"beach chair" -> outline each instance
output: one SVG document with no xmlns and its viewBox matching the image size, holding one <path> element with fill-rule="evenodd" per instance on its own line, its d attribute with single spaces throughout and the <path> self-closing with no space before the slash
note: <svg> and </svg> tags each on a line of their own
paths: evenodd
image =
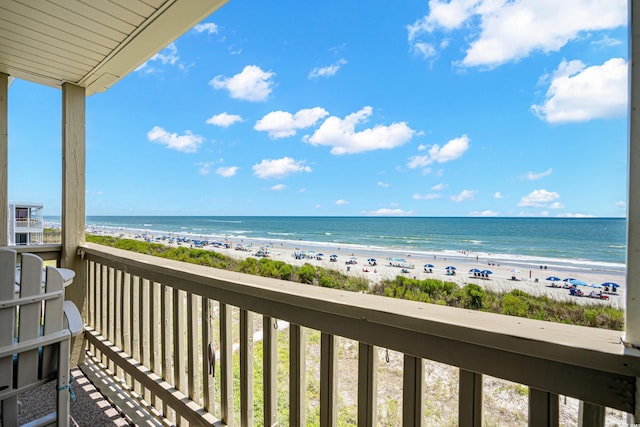
<svg viewBox="0 0 640 427">
<path fill-rule="evenodd" d="M 52 380 L 56 379 L 56 411 L 28 424 L 38 426 L 53 424 L 60 426 L 69 426 L 70 396 L 70 388 L 69 357 L 71 337 L 79 334 L 83 327 L 80 315 L 75 305 L 69 301 L 64 301 L 64 276 L 54 267 L 47 267 L 43 283 L 43 260 L 34 254 L 21 254 L 21 271 L 19 284 L 15 285 L 17 253 L 3 247 L 0 251 L 0 343 L 0 394 L 2 427 L 17 426 L 19 408 L 18 395 Z"/>
</svg>

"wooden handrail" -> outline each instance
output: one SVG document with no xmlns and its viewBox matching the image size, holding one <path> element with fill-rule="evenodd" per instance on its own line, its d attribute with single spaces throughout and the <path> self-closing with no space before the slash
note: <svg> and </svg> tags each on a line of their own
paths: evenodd
<svg viewBox="0 0 640 427">
<path fill-rule="evenodd" d="M 90 313 L 91 326 L 104 336 L 112 315 L 107 307 L 97 307 L 102 300 L 112 298 L 110 271 L 119 272 L 130 278 L 130 291 L 119 291 L 123 297 L 131 293 L 131 304 L 137 304 L 137 322 L 133 313 L 129 315 L 132 338 L 134 358 L 149 365 L 146 345 L 141 345 L 149 326 L 150 312 L 159 307 L 160 327 L 179 324 L 181 316 L 176 305 L 176 295 L 192 295 L 206 303 L 217 300 L 221 308 L 230 306 L 239 307 L 242 313 L 257 313 L 269 318 L 286 320 L 294 326 L 320 330 L 327 347 L 321 353 L 331 358 L 334 351 L 330 345 L 336 335 L 353 339 L 364 345 L 387 348 L 404 353 L 411 360 L 428 359 L 456 366 L 469 373 L 460 385 L 469 384 L 472 390 L 461 390 L 468 411 L 478 411 L 478 383 L 484 374 L 520 383 L 553 397 L 559 394 L 574 397 L 594 405 L 635 413 L 636 378 L 640 375 L 640 358 L 626 352 L 620 341 L 621 332 L 526 319 L 311 286 L 204 267 L 86 243 L 80 248 L 87 262 L 99 271 L 87 275 L 95 311 L 102 313 L 102 318 Z M 154 341 L 161 342 L 163 356 L 162 379 L 173 382 L 171 357 L 179 357 L 173 351 L 184 352 L 175 336 L 180 329 L 158 331 Z M 230 375 L 230 343 L 221 341 L 222 383 L 220 420 L 232 424 L 232 400 L 227 382 Z M 252 391 L 243 389 L 241 420 L 252 420 Z M 324 358 L 326 370 L 320 387 L 334 387 L 331 360 Z M 334 405 L 330 392 L 321 404 L 323 416 L 332 417 Z M 154 306 L 153 289 L 163 289 L 160 297 L 173 294 L 173 301 Z M 241 361 L 251 350 L 247 337 L 240 341 Z M 177 379 L 175 386 L 186 395 L 191 395 L 183 380 Z M 298 384 L 297 366 L 292 366 L 291 384 Z M 304 409 L 291 408 L 291 415 L 304 417 Z M 241 379 L 250 374 L 245 362 L 241 368 Z M 299 398 L 299 390 L 293 389 L 289 394 L 292 401 Z M 187 311 L 194 309 L 190 298 L 186 298 Z M 220 334 L 231 333 L 227 323 Z M 244 379 L 244 387 L 249 387 L 251 381 Z M 292 347 L 291 358 L 298 357 Z M 531 402 L 537 407 L 539 398 Z M 194 339 L 187 338 L 189 347 Z M 477 420 L 478 413 L 470 415 Z M 372 371 L 363 367 L 362 372 Z M 221 319 L 220 324 L 229 322 Z"/>
</svg>

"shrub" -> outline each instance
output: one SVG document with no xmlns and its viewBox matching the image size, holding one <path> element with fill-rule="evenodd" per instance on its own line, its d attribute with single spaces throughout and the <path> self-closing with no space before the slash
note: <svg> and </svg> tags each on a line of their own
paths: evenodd
<svg viewBox="0 0 640 427">
<path fill-rule="evenodd" d="M 483 305 L 483 300 L 485 292 L 479 285 L 473 284 L 467 284 L 464 289 L 465 292 L 469 299 L 469 304 L 470 308 L 481 309 Z"/>
<path fill-rule="evenodd" d="M 516 295 L 515 295 L 511 294 L 507 294 L 502 297 L 502 308 L 501 313 L 503 314 L 522 317 L 527 317 L 529 306 L 526 302 Z"/>
<path fill-rule="evenodd" d="M 315 267 L 307 263 L 297 269 L 297 274 L 299 282 L 309 284 L 313 283 L 315 276 Z"/>
</svg>

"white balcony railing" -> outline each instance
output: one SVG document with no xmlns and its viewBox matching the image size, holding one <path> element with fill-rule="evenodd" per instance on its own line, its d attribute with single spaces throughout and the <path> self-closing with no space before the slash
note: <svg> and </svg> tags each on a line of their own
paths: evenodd
<svg viewBox="0 0 640 427">
<path fill-rule="evenodd" d="M 424 358 L 459 368 L 458 425 L 482 425 L 483 374 L 521 383 L 529 388 L 529 425 L 558 425 L 559 394 L 582 400 L 581 418 L 583 425 L 604 425 L 605 407 L 636 413 L 636 379 L 640 372 L 640 358 L 626 354 L 620 342 L 621 332 L 559 324 L 322 288 L 220 270 L 90 244 L 82 245 L 88 291 L 87 342 L 91 353 L 166 417 L 179 425 L 183 419 L 194 425 L 209 425 L 216 422 L 228 425 L 253 425 L 257 416 L 268 426 L 277 421 L 277 367 L 276 318 L 289 322 L 288 425 L 305 425 L 306 391 L 305 330 L 320 330 L 319 397 L 320 425 L 337 425 L 337 336 L 358 341 L 357 398 L 358 425 L 376 425 L 376 346 L 404 353 L 402 381 L 402 425 L 423 425 L 424 403 L 429 395 L 424 389 Z M 262 410 L 254 414 L 253 313 L 263 315 Z M 239 347 L 239 420 L 234 420 L 233 342 L 237 339 Z M 217 351 L 220 370 L 212 377 L 213 351 Z M 239 326 L 234 326 L 231 312 L 237 308 Z M 214 381 L 219 381 L 219 394 L 214 394 Z"/>
<path fill-rule="evenodd" d="M 43 223 L 42 219 L 17 219 L 15 222 L 15 228 L 18 229 L 37 229 L 41 230 L 43 227 Z"/>
</svg>

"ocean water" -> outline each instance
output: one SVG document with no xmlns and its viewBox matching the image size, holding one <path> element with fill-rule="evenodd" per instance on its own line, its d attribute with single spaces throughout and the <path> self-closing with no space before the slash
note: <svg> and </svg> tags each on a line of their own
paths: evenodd
<svg viewBox="0 0 640 427">
<path fill-rule="evenodd" d="M 368 252 L 372 253 L 395 252 L 420 256 L 456 256 L 462 253 L 529 266 L 544 265 L 604 270 L 623 271 L 626 254 L 626 220 L 622 218 L 498 218 L 404 217 L 264 217 L 254 216 L 238 217 L 176 216 L 87 216 L 86 221 L 88 231 L 111 230 L 126 230 L 188 236 L 204 240 L 218 240 L 226 238 L 247 243 L 281 245 L 318 248 L 328 251 Z M 45 217 L 45 220 L 59 223 L 60 217 Z"/>
</svg>

